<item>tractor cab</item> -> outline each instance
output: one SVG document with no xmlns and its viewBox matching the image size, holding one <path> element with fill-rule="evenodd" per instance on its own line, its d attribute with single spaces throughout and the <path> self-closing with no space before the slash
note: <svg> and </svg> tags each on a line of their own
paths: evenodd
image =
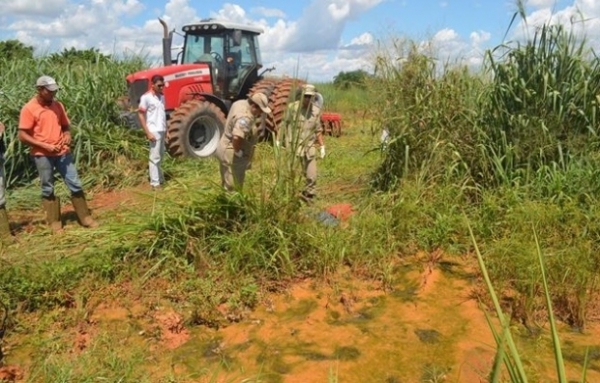
<svg viewBox="0 0 600 383">
<path fill-rule="evenodd" d="M 241 98 L 245 98 L 250 88 L 258 80 L 258 72 L 262 66 L 262 60 L 259 47 L 258 36 L 262 33 L 262 29 L 245 25 L 208 19 L 198 23 L 186 25 L 182 28 L 184 35 L 184 42 L 183 49 L 174 61 L 181 64 L 197 64 L 204 63 L 209 65 L 214 96 L 231 102 Z"/>
</svg>

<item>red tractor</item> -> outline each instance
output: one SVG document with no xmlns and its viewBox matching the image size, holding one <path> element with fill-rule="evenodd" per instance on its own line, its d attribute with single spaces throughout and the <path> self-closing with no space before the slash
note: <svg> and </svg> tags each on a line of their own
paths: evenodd
<svg viewBox="0 0 600 383">
<path fill-rule="evenodd" d="M 145 70 L 127 76 L 128 98 L 121 100 L 122 113 L 121 118 L 128 126 L 139 127 L 139 120 L 136 112 L 141 96 L 151 88 L 150 79 L 157 73 L 165 78 L 165 100 L 168 117 L 167 139 L 166 144 L 171 155 L 177 157 L 208 157 L 214 153 L 224 128 L 228 111 L 234 101 L 246 98 L 255 92 L 264 92 L 268 97 L 273 114 L 267 117 L 266 125 L 269 132 L 276 131 L 283 118 L 286 106 L 303 81 L 287 78 L 267 78 L 262 75 L 275 68 L 261 70 L 263 66 L 258 39 L 259 34 L 263 32 L 261 28 L 208 19 L 182 27 L 184 41 L 183 48 L 173 61 L 171 57 L 173 31 L 169 31 L 166 23 L 159 18 L 164 30 L 163 45 L 163 58 L 164 66 Z"/>
</svg>

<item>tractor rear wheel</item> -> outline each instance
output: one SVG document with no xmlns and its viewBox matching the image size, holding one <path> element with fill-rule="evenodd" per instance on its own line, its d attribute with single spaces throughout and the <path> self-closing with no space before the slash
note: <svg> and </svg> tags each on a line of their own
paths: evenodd
<svg viewBox="0 0 600 383">
<path fill-rule="evenodd" d="M 295 101 L 296 91 L 301 87 L 304 82 L 297 79 L 288 79 L 266 78 L 256 83 L 250 90 L 248 97 L 257 92 L 263 93 L 268 96 L 269 106 L 272 110 L 272 114 L 268 116 L 266 122 L 267 132 L 264 132 L 263 139 L 269 139 L 271 135 L 277 132 L 283 120 L 289 102 Z"/>
<path fill-rule="evenodd" d="M 273 92 L 276 86 L 277 82 L 275 79 L 269 78 L 264 78 L 255 83 L 255 85 L 249 90 L 248 97 L 249 98 L 256 93 L 262 93 L 266 95 L 269 101 L 269 105 L 272 105 L 273 96 Z M 260 135 L 260 139 L 264 140 L 268 139 L 273 132 L 274 126 L 274 122 L 272 114 L 266 116 L 266 131 L 262 131 Z"/>
<path fill-rule="evenodd" d="M 297 94 L 304 82 L 297 79 L 283 79 L 277 84 L 273 94 L 273 99 L 269 106 L 271 107 L 273 116 L 273 130 L 278 131 L 282 123 L 285 116 L 286 110 L 290 102 L 296 101 Z"/>
<path fill-rule="evenodd" d="M 168 122 L 166 145 L 171 156 L 176 157 L 205 158 L 211 156 L 216 150 L 226 122 L 226 117 L 222 110 L 214 104 L 207 101 L 199 100 L 191 100 L 183 104 L 172 113 Z"/>
</svg>

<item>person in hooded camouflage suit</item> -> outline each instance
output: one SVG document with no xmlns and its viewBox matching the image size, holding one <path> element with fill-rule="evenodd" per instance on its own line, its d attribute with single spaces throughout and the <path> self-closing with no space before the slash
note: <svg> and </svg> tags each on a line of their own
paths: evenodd
<svg viewBox="0 0 600 383">
<path fill-rule="evenodd" d="M 325 148 L 323 140 L 323 127 L 321 121 L 321 109 L 314 101 L 317 94 L 314 86 L 310 84 L 305 84 L 302 88 L 301 99 L 292 103 L 288 106 L 284 120 L 284 124 L 279 141 L 287 147 L 295 150 L 295 154 L 299 157 L 301 162 L 305 179 L 305 187 L 302 193 L 302 198 L 308 201 L 312 200 L 316 195 L 317 169 L 317 147 L 320 147 L 320 157 L 325 158 Z"/>
</svg>

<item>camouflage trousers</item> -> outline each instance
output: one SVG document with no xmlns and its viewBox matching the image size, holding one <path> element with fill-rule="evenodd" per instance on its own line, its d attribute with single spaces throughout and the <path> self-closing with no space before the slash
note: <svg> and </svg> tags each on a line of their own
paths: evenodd
<svg viewBox="0 0 600 383">
<path fill-rule="evenodd" d="M 305 186 L 303 193 L 311 197 L 316 196 L 317 167 L 317 160 L 314 151 L 309 150 L 307 154 L 301 157 L 302 159 L 303 173 L 306 181 Z"/>
<path fill-rule="evenodd" d="M 221 145 L 221 143 L 217 149 L 216 155 L 220 163 L 220 170 L 222 186 L 228 191 L 233 191 L 237 189 L 241 189 L 243 186 L 246 171 L 250 167 L 251 161 L 251 157 L 245 154 L 241 157 L 235 156 L 233 147 L 230 145 Z"/>
</svg>

